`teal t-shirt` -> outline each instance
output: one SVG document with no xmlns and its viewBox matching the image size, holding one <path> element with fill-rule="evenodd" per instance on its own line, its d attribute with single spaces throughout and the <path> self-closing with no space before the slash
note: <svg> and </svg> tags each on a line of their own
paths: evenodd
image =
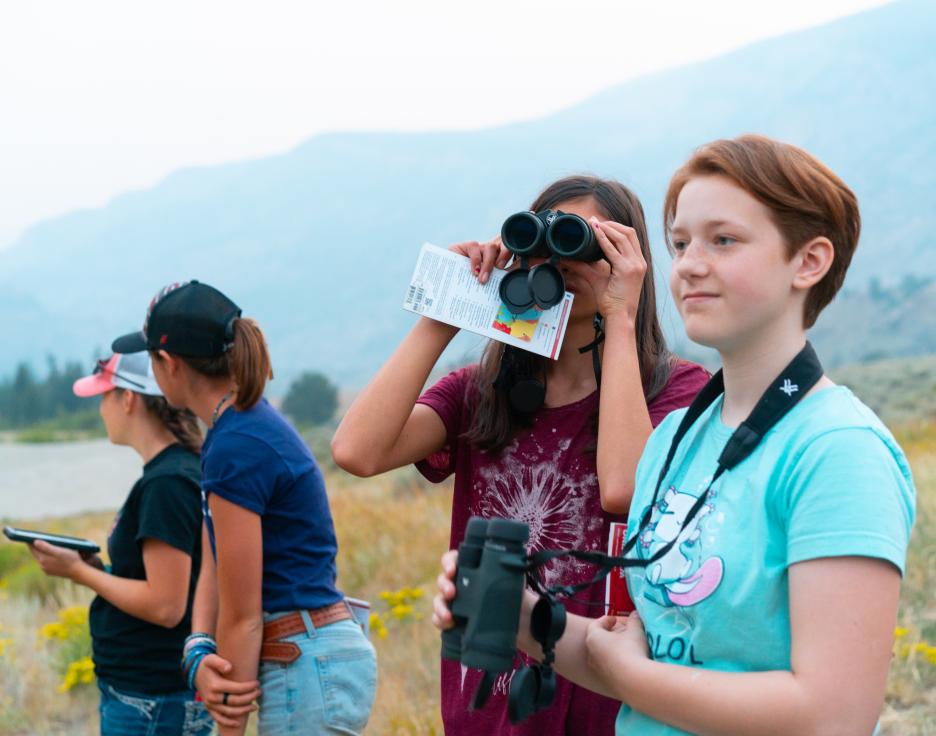
<svg viewBox="0 0 936 736">
<path fill-rule="evenodd" d="M 653 659 L 707 669 L 735 672 L 789 670 L 791 647 L 787 567 L 809 559 L 839 556 L 862 556 L 886 559 L 902 572 L 914 516 L 915 493 L 910 468 L 901 449 L 883 423 L 846 387 L 834 386 L 806 397 L 766 435 L 750 457 L 718 479 L 701 511 L 687 527 L 682 523 L 693 503 L 709 484 L 719 455 L 734 430 L 721 422 L 722 398 L 709 407 L 684 438 L 662 485 L 650 524 L 630 553 L 646 559 L 676 536 L 680 540 L 666 556 L 647 568 L 629 568 L 626 574 L 629 591 L 644 624 Z M 653 495 L 654 488 L 674 434 L 686 410 L 672 412 L 650 437 L 637 470 L 635 492 L 629 516 L 628 536 L 635 534 Z M 615 733 L 628 736 L 670 736 L 684 733 L 622 705 Z"/>
</svg>

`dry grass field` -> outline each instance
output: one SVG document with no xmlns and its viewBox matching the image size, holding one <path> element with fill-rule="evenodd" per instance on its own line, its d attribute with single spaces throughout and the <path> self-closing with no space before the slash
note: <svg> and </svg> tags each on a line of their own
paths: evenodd
<svg viewBox="0 0 936 736">
<path fill-rule="evenodd" d="M 329 491 L 339 538 L 340 587 L 351 595 L 371 600 L 379 616 L 371 631 L 378 652 L 380 673 L 377 701 L 368 734 L 441 734 L 438 710 L 438 636 L 429 621 L 430 602 L 440 552 L 448 546 L 450 486 L 427 486 L 413 470 L 403 470 L 372 480 L 359 480 L 328 468 Z M 68 734 L 74 736 L 96 733 L 96 687 L 80 680 L 89 678 L 77 664 L 68 683 L 68 663 L 80 661 L 88 642 L 66 620 L 89 601 L 88 594 L 69 585 L 50 585 L 17 545 L 0 543 L 0 734 Z M 936 732 L 936 424 L 915 424 L 902 427 L 897 433 L 911 460 L 918 487 L 918 519 L 908 561 L 886 706 L 882 715 L 883 733 L 895 736 L 920 736 Z M 111 514 L 91 514 L 77 517 L 41 521 L 42 528 L 104 540 Z"/>
</svg>

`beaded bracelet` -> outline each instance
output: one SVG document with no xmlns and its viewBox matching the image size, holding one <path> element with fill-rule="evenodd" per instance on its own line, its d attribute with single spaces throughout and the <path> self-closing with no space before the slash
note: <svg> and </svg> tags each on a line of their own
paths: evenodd
<svg viewBox="0 0 936 736">
<path fill-rule="evenodd" d="M 216 640 L 207 633 L 197 632 L 186 638 L 183 648 L 183 657 L 181 663 L 181 669 L 189 689 L 195 690 L 195 677 L 202 660 L 209 654 L 215 654 L 217 650 Z"/>
<path fill-rule="evenodd" d="M 209 644 L 216 649 L 216 642 L 213 636 L 204 632 L 194 632 L 185 639 L 183 647 L 183 656 L 192 648 L 196 645 L 202 643 Z"/>
</svg>

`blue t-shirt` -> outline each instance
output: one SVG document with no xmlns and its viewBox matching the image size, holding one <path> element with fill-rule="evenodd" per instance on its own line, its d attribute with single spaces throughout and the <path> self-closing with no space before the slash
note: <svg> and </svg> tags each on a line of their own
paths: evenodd
<svg viewBox="0 0 936 736">
<path fill-rule="evenodd" d="M 915 493 L 910 468 L 896 441 L 880 420 L 845 387 L 835 386 L 806 397 L 767 434 L 749 458 L 717 479 L 701 512 L 686 527 L 682 524 L 692 504 L 709 484 L 720 453 L 734 430 L 721 422 L 722 398 L 712 404 L 685 436 L 662 485 L 650 524 L 630 553 L 646 559 L 672 539 L 680 540 L 666 556 L 647 568 L 629 568 L 626 574 L 630 594 L 645 627 L 654 660 L 713 670 L 740 672 L 790 670 L 791 645 L 787 567 L 798 562 L 822 557 L 861 556 L 888 560 L 902 572 L 914 516 Z M 653 495 L 656 482 L 676 430 L 686 410 L 672 412 L 649 439 L 639 464 L 627 535 L 634 535 Z M 615 732 L 629 736 L 670 736 L 684 733 L 622 705 Z"/>
<path fill-rule="evenodd" d="M 284 417 L 264 399 L 247 411 L 231 409 L 224 412 L 207 435 L 202 452 L 202 486 L 204 498 L 213 493 L 260 516 L 263 540 L 263 575 L 262 590 L 263 610 L 270 613 L 322 607 L 339 601 L 342 597 L 335 584 L 337 543 L 322 474 L 309 448 Z M 209 534 L 214 549 L 213 526 L 205 503 Z"/>
</svg>

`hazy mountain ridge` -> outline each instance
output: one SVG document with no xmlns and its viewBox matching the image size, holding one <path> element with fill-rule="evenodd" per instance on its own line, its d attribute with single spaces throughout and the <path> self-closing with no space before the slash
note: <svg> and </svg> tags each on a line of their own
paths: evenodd
<svg viewBox="0 0 936 736">
<path fill-rule="evenodd" d="M 834 366 L 919 355 L 936 354 L 936 277 L 922 278 L 907 277 L 898 284 L 886 288 L 875 281 L 866 289 L 858 291 L 852 289 L 840 294 L 821 316 L 810 336 L 828 366 Z"/>
<path fill-rule="evenodd" d="M 399 308 L 419 244 L 425 240 L 442 244 L 494 234 L 507 214 L 527 206 L 541 184 L 570 171 L 589 171 L 625 180 L 643 199 L 661 275 L 668 267 L 660 232 L 660 207 L 667 178 L 695 146 L 711 138 L 755 130 L 796 142 L 817 153 L 856 189 L 863 208 L 864 234 L 847 284 L 859 292 L 874 275 L 896 284 L 907 274 L 936 275 L 936 249 L 930 247 L 936 219 L 929 200 L 936 189 L 936 50 L 936 4 L 911 0 L 761 43 L 714 60 L 634 80 L 545 119 L 476 132 L 334 134 L 319 136 L 280 156 L 179 171 L 148 191 L 124 194 L 102 209 L 77 212 L 35 225 L 0 254 L 0 293 L 16 296 L 15 307 L 0 300 L 0 338 L 8 348 L 0 353 L 0 374 L 18 360 L 48 351 L 61 356 L 86 356 L 92 347 L 141 324 L 148 299 L 163 283 L 197 276 L 226 290 L 266 327 L 280 376 L 287 379 L 304 368 L 320 368 L 344 385 L 361 384 L 383 360 L 413 319 Z M 817 342 L 831 345 L 849 332 L 849 310 L 832 308 L 821 322 Z M 904 333 L 904 323 L 869 317 L 863 323 L 885 331 L 880 340 Z M 928 294 L 917 296 L 910 313 L 930 303 Z"/>
</svg>

